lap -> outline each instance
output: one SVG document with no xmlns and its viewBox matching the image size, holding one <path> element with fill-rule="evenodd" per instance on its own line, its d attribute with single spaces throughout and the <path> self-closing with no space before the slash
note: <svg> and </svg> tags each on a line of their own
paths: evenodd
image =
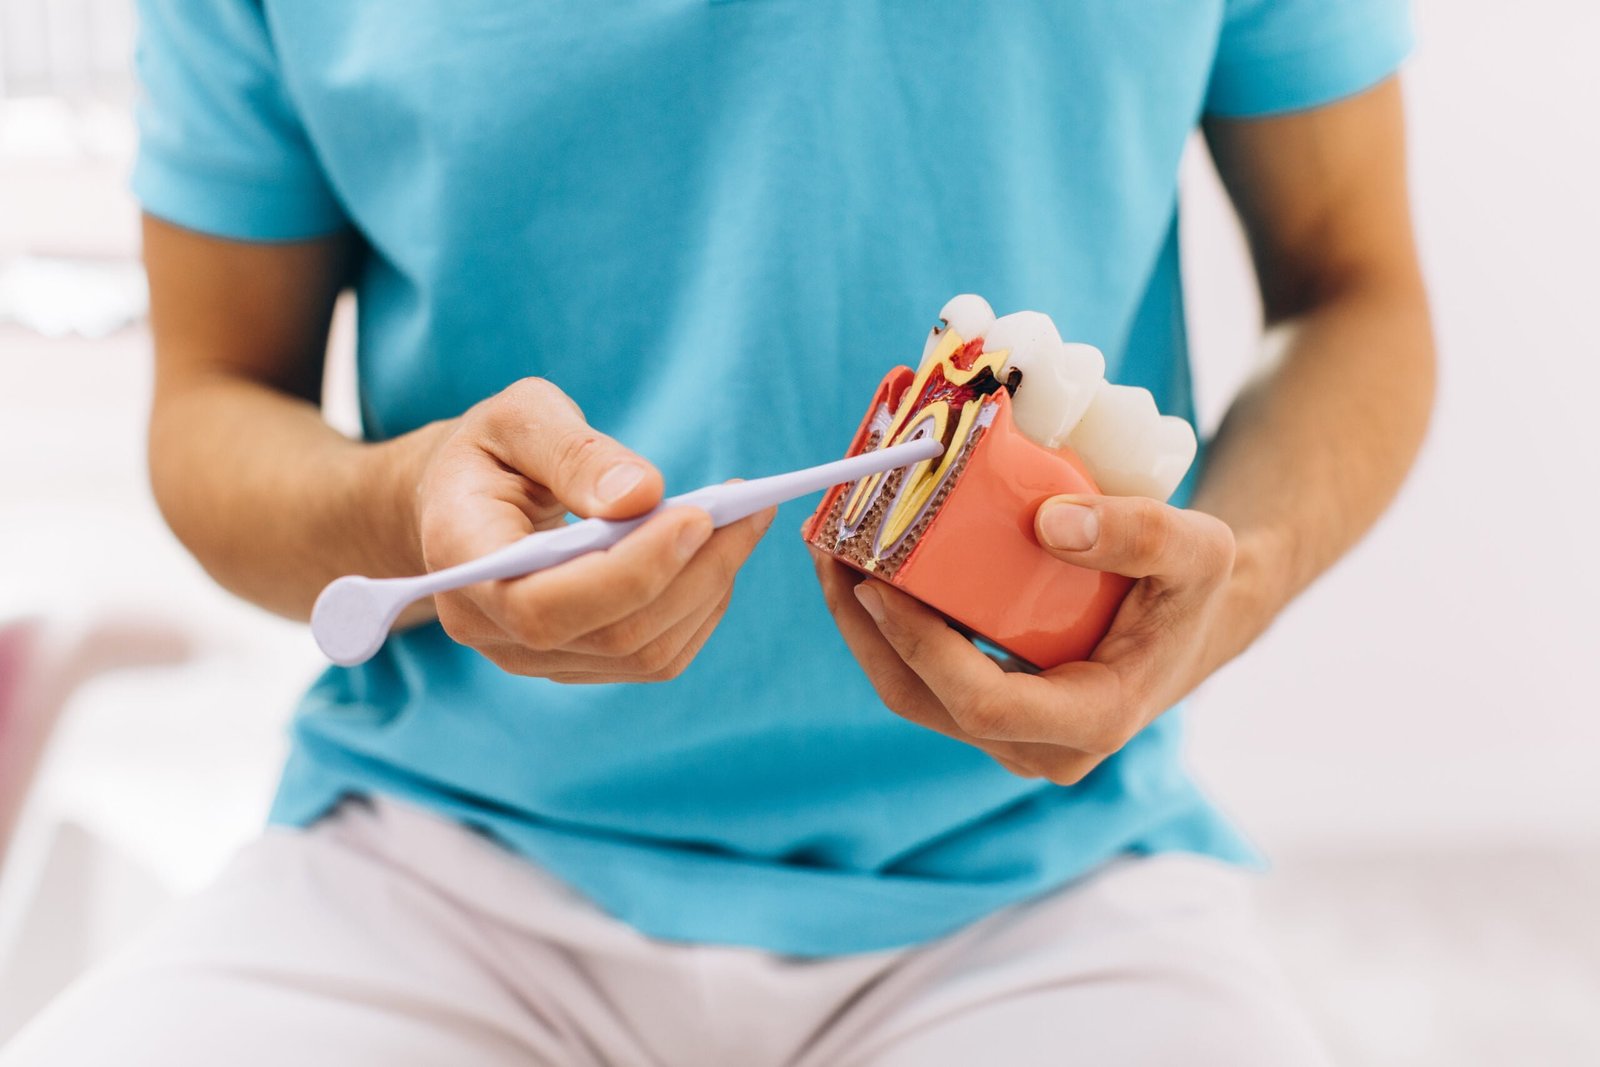
<svg viewBox="0 0 1600 1067">
<path fill-rule="evenodd" d="M 896 989 L 893 977 L 856 1008 L 865 1018 L 855 1026 L 841 1019 L 842 1040 L 818 1060 L 860 1067 L 938 1067 L 945 1064 L 1002 1063 L 1023 1067 L 1080 1063 L 1121 1067 L 1268 1067 L 1307 1067 L 1330 1062 L 1257 930 L 1250 875 L 1199 856 L 1170 855 L 1119 861 L 1083 883 L 995 917 L 908 960 L 912 973 Z"/>
<path fill-rule="evenodd" d="M 321 1064 L 739 1064 L 744 1067 L 935 1067 L 978 1063 L 1055 1064 L 1309 1067 L 1327 1063 L 1260 941 L 1246 874 L 1197 857 L 1130 859 L 1033 903 L 1006 910 L 946 939 L 900 952 L 808 962 L 740 948 L 662 943 L 641 936 L 479 836 L 431 816 L 382 805 L 349 807 L 314 831 L 274 830 L 239 855 L 220 880 L 136 948 L 61 999 L 0 1054 L 0 1067 L 54 1067 Z"/>
<path fill-rule="evenodd" d="M 565 1063 L 559 1025 L 539 1018 L 480 961 L 495 950 L 469 915 L 425 887 L 395 876 L 382 862 L 307 831 L 274 830 L 236 856 L 219 881 L 105 968 L 70 990 L 0 1053 L 2 1067 L 253 1065 L 383 1063 L 396 1065 Z"/>
</svg>

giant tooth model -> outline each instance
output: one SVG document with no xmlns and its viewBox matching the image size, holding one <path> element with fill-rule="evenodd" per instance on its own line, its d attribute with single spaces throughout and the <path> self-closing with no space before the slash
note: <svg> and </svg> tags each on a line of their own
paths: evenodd
<svg viewBox="0 0 1600 1067">
<path fill-rule="evenodd" d="M 802 532 L 807 542 L 833 557 L 890 583 L 945 615 L 958 627 L 1039 668 L 1086 658 L 1104 634 L 1131 583 L 1129 579 L 1068 564 L 1044 551 L 1034 536 L 1033 518 L 1042 501 L 1059 493 L 1137 495 L 1165 501 L 1181 482 L 1196 453 L 1195 433 L 1184 419 L 1160 414 L 1148 390 L 1105 382 L 1103 355 L 1090 345 L 1063 342 L 1049 316 L 1028 310 L 997 318 L 984 298 L 968 294 L 947 302 L 924 347 L 918 368 L 896 367 L 881 381 L 847 454 L 853 454 L 931 436 L 946 446 L 938 458 L 829 490 Z"/>
</svg>

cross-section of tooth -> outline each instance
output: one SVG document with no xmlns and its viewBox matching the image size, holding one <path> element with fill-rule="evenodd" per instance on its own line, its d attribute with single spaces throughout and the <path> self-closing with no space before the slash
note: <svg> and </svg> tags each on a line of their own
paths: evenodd
<svg viewBox="0 0 1600 1067">
<path fill-rule="evenodd" d="M 1022 372 L 1012 402 L 1012 414 L 1017 427 L 1034 442 L 1048 448 L 1056 448 L 1063 444 L 1087 411 L 1103 380 L 1105 361 L 1099 349 L 1087 344 L 1061 343 L 1052 346 L 1047 343 L 1035 346 L 1017 346 L 1012 349 L 998 375 L 1004 382 L 1013 368 Z M 992 337 L 985 337 L 986 349 L 992 345 Z"/>
<path fill-rule="evenodd" d="M 1193 429 L 1183 418 L 1160 415 L 1150 392 L 1142 388 L 1106 383 L 1097 391 L 1089 407 L 1066 441 L 1088 465 L 1100 489 L 1108 495 L 1143 496 L 1165 501 L 1182 480 L 1194 458 L 1197 444 Z"/>
<path fill-rule="evenodd" d="M 946 332 L 953 330 L 965 343 L 981 335 L 996 321 L 994 312 L 989 304 L 983 297 L 973 294 L 962 294 L 951 299 L 940 311 L 939 321 L 931 331 L 925 345 L 923 361 L 928 359 Z"/>
</svg>

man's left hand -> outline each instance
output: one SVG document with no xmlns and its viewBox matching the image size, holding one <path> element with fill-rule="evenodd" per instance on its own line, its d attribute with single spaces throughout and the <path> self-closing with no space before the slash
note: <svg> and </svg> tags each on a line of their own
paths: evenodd
<svg viewBox="0 0 1600 1067">
<path fill-rule="evenodd" d="M 1199 683 L 1227 657 L 1216 655 L 1214 637 L 1235 562 L 1235 539 L 1227 524 L 1210 515 L 1135 497 L 1060 496 L 1044 502 L 1035 518 L 1035 534 L 1048 552 L 1067 562 L 1136 579 L 1108 632 L 1088 660 L 1063 664 L 1036 674 L 1009 671 L 949 626 L 939 614 L 881 580 L 871 579 L 812 549 L 826 602 L 844 638 L 887 707 L 908 720 L 980 748 L 1013 773 L 1073 785 Z"/>
</svg>

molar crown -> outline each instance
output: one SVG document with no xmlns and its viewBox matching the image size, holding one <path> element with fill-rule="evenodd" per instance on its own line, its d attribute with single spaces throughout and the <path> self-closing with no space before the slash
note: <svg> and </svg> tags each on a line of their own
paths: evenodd
<svg viewBox="0 0 1600 1067">
<path fill-rule="evenodd" d="M 981 336 L 995 320 L 995 315 L 990 305 L 983 297 L 972 294 L 962 294 L 953 298 L 941 309 L 938 322 L 931 331 L 926 341 L 921 363 L 926 365 L 946 332 L 953 331 L 965 342 Z"/>
<path fill-rule="evenodd" d="M 1107 495 L 1144 496 L 1163 501 L 1169 498 L 1186 473 L 1197 452 L 1197 441 L 1191 425 L 1181 417 L 1160 415 L 1151 392 L 1140 387 L 1104 383 L 1067 442 L 1089 466 L 1097 484 Z"/>
<path fill-rule="evenodd" d="M 1015 369 L 1023 376 L 1013 397 L 1012 413 L 1019 430 L 1044 448 L 1060 448 L 1088 408 L 1104 377 L 1105 365 L 1102 353 L 1091 345 L 1063 343 L 1050 316 L 1025 310 L 999 318 L 983 336 L 985 351 L 1008 351 L 998 376 L 1003 380 Z"/>
<path fill-rule="evenodd" d="M 1050 316 L 1034 311 L 1021 311 L 991 320 L 981 334 L 985 353 L 1006 353 L 996 376 L 1004 382 L 1013 369 L 1022 373 L 1010 405 L 1017 430 L 1044 448 L 1071 447 L 1087 465 L 1099 488 L 1108 495 L 1136 495 L 1166 501 L 1182 480 L 1196 456 L 1197 442 L 1193 429 L 1185 419 L 1160 414 L 1151 393 L 1142 388 L 1105 382 L 1105 357 L 1094 345 L 1063 342 Z M 969 327 L 993 312 L 981 298 L 962 296 L 950 302 L 941 316 L 953 325 L 958 319 Z"/>
</svg>

